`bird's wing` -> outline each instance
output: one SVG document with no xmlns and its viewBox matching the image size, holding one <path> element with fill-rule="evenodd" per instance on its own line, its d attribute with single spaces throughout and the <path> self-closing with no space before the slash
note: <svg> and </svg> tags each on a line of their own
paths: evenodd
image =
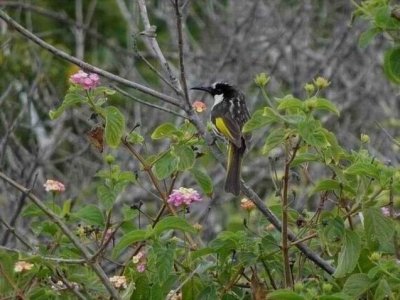
<svg viewBox="0 0 400 300">
<path fill-rule="evenodd" d="M 237 147 L 240 148 L 242 147 L 242 134 L 239 126 L 237 122 L 231 117 L 229 113 L 223 115 L 215 116 L 214 123 L 216 129 L 232 143 Z"/>
</svg>

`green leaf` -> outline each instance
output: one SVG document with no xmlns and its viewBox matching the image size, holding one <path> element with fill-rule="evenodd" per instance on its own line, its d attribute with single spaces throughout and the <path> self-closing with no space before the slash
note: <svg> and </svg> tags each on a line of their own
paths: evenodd
<svg viewBox="0 0 400 300">
<path fill-rule="evenodd" d="M 111 209 L 117 196 L 111 188 L 107 186 L 103 185 L 98 185 L 97 188 L 97 196 L 99 200 L 105 209 L 107 210 Z"/>
<path fill-rule="evenodd" d="M 197 300 L 213 300 L 218 299 L 217 292 L 217 290 L 215 286 L 211 284 L 211 285 L 206 286 L 199 294 L 196 299 Z"/>
<path fill-rule="evenodd" d="M 190 170 L 190 171 L 194 177 L 197 183 L 205 194 L 210 195 L 212 194 L 213 190 L 213 184 L 212 180 L 209 175 L 196 168 L 194 168 Z"/>
<path fill-rule="evenodd" d="M 144 137 L 135 131 L 132 131 L 129 135 L 127 139 L 128 142 L 132 144 L 137 144 L 142 145 L 144 141 Z"/>
<path fill-rule="evenodd" d="M 316 98 L 315 105 L 315 109 L 318 110 L 324 110 L 332 112 L 339 116 L 340 114 L 339 110 L 336 107 L 332 102 L 326 99 L 322 98 Z"/>
<path fill-rule="evenodd" d="M 358 298 L 364 294 L 364 293 L 368 291 L 372 283 L 371 279 L 369 279 L 368 275 L 367 275 L 363 273 L 358 273 L 350 276 L 346 281 L 343 287 L 343 292 L 347 294 L 348 295 L 353 297 L 353 299 L 360 299 Z"/>
<path fill-rule="evenodd" d="M 192 225 L 188 223 L 185 219 L 175 216 L 170 216 L 163 219 L 157 223 L 153 229 L 153 234 L 158 235 L 167 230 L 179 230 L 184 232 L 195 233 L 196 231 Z"/>
<path fill-rule="evenodd" d="M 306 152 L 308 153 L 301 153 L 297 154 L 293 161 L 292 160 L 291 166 L 294 167 L 306 162 L 315 162 L 319 161 L 319 156 L 316 154 Z"/>
<path fill-rule="evenodd" d="M 195 154 L 191 147 L 186 145 L 179 145 L 172 148 L 171 154 L 176 158 L 178 162 L 177 166 L 178 170 L 183 171 L 192 168 L 195 162 Z"/>
<path fill-rule="evenodd" d="M 384 71 L 387 77 L 393 82 L 397 84 L 400 84 L 400 47 L 396 47 L 388 50 L 385 52 L 384 61 Z"/>
<path fill-rule="evenodd" d="M 375 291 L 374 300 L 379 300 L 392 299 L 393 297 L 393 295 L 390 287 L 386 279 L 382 278 L 379 282 L 379 283 Z"/>
<path fill-rule="evenodd" d="M 113 250 L 113 256 L 114 258 L 119 256 L 122 251 L 129 246 L 140 241 L 146 240 L 147 236 L 147 231 L 145 230 L 134 230 L 124 235 L 119 241 L 116 245 Z"/>
<path fill-rule="evenodd" d="M 272 109 L 268 107 L 265 107 L 265 108 L 257 110 L 245 124 L 242 130 L 245 133 L 247 133 L 265 126 L 274 122 L 278 120 L 278 119 Z"/>
<path fill-rule="evenodd" d="M 298 129 L 301 136 L 309 145 L 314 146 L 319 148 L 324 147 L 328 144 L 327 139 L 323 131 L 319 122 L 315 120 L 309 119 L 301 121 L 298 125 Z"/>
<path fill-rule="evenodd" d="M 113 148 L 117 148 L 124 133 L 125 129 L 125 118 L 123 114 L 119 110 L 119 109 L 113 106 L 109 106 L 105 108 L 105 117 L 106 121 L 105 130 L 105 138 L 108 145 Z"/>
<path fill-rule="evenodd" d="M 277 108 L 279 110 L 299 110 L 303 111 L 304 109 L 304 102 L 299 99 L 296 98 L 291 95 L 290 95 L 278 100 L 278 102 L 279 104 Z"/>
<path fill-rule="evenodd" d="M 167 246 L 156 243 L 151 249 L 148 257 L 149 261 L 149 267 L 150 269 L 154 268 L 156 272 L 154 272 L 153 277 L 153 281 L 159 285 L 163 285 L 167 280 L 173 269 L 174 263 L 175 249 L 171 245 Z"/>
<path fill-rule="evenodd" d="M 394 225 L 391 219 L 384 216 L 381 212 L 379 208 L 373 207 L 368 207 L 363 210 L 364 218 L 364 223 L 366 235 L 368 237 L 378 241 L 382 245 L 389 243 L 392 243 L 392 239 L 394 234 Z"/>
<path fill-rule="evenodd" d="M 100 209 L 96 206 L 91 204 L 83 207 L 73 214 L 73 216 L 81 220 L 90 225 L 104 226 L 104 218 L 103 214 Z"/>
<path fill-rule="evenodd" d="M 375 13 L 375 26 L 381 28 L 379 29 L 388 30 L 395 30 L 400 28 L 400 21 L 396 19 L 391 16 L 391 8 L 388 6 L 382 6 L 384 7 L 378 9 Z"/>
<path fill-rule="evenodd" d="M 359 236 L 355 231 L 346 230 L 343 243 L 338 259 L 338 265 L 336 270 L 333 276 L 337 278 L 340 278 L 353 271 L 357 264 L 358 260 L 361 250 L 361 241 Z"/>
<path fill-rule="evenodd" d="M 158 139 L 169 138 L 173 137 L 178 133 L 180 132 L 173 124 L 169 123 L 164 123 L 157 127 L 153 132 L 151 136 L 151 138 L 156 140 Z"/>
<path fill-rule="evenodd" d="M 178 162 L 178 160 L 169 152 L 165 154 L 159 159 L 154 163 L 153 168 L 155 174 L 158 179 L 160 180 L 164 179 L 168 177 L 174 172 L 177 170 Z"/>
<path fill-rule="evenodd" d="M 360 48 L 364 48 L 373 40 L 376 35 L 382 32 L 382 30 L 376 27 L 372 27 L 367 30 L 363 32 L 360 36 L 358 41 L 358 45 Z"/>
<path fill-rule="evenodd" d="M 377 178 L 379 177 L 379 171 L 376 166 L 375 164 L 368 162 L 356 162 L 344 171 L 347 174 L 356 175 L 367 176 Z"/>
<path fill-rule="evenodd" d="M 286 290 L 277 290 L 268 294 L 268 299 L 271 300 L 304 300 L 305 298 L 292 291 Z"/>
<path fill-rule="evenodd" d="M 340 190 L 341 186 L 341 185 L 338 181 L 331 179 L 325 179 L 327 180 L 322 180 L 317 183 L 312 192 L 313 193 L 322 192 L 320 191 L 325 191 Z"/>
<path fill-rule="evenodd" d="M 69 89 L 64 99 L 62 104 L 56 109 L 54 110 L 50 110 L 49 115 L 52 120 L 56 119 L 68 108 L 72 107 L 77 106 L 82 103 L 87 102 L 86 98 L 80 94 L 77 90 L 73 89 Z"/>
<path fill-rule="evenodd" d="M 271 132 L 270 133 L 266 139 L 266 141 L 263 147 L 262 152 L 263 155 L 268 155 L 271 150 L 277 147 L 283 143 L 285 139 L 286 133 L 282 128 L 279 128 L 275 129 Z"/>
</svg>

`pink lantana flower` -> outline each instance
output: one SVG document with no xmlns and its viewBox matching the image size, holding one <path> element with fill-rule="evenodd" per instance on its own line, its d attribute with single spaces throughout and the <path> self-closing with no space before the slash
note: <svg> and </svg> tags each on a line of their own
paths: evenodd
<svg viewBox="0 0 400 300">
<path fill-rule="evenodd" d="M 195 111 L 199 113 L 200 113 L 206 110 L 206 108 L 207 108 L 205 103 L 201 101 L 196 101 L 194 102 L 193 102 L 192 106 Z"/>
<path fill-rule="evenodd" d="M 120 289 L 126 289 L 127 287 L 127 280 L 125 276 L 112 276 L 114 277 L 110 277 L 109 280 L 113 285 L 115 288 Z"/>
<path fill-rule="evenodd" d="M 70 77 L 70 82 L 81 86 L 86 90 L 88 90 L 96 87 L 99 85 L 100 77 L 95 73 L 89 73 L 89 74 L 81 70 L 74 74 Z"/>
<path fill-rule="evenodd" d="M 55 180 L 49 179 L 48 179 L 44 185 L 43 185 L 47 193 L 48 192 L 60 192 L 60 193 L 65 191 L 65 185 L 60 182 Z"/>
<path fill-rule="evenodd" d="M 172 193 L 170 194 L 168 199 L 167 202 L 177 207 L 184 205 L 188 206 L 189 205 L 194 202 L 200 202 L 202 199 L 197 191 L 191 188 L 186 188 L 182 187 L 178 189 L 174 189 Z"/>
</svg>

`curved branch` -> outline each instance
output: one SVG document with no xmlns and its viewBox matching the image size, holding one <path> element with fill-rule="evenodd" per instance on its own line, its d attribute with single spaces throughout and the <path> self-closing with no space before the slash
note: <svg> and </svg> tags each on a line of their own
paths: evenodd
<svg viewBox="0 0 400 300">
<path fill-rule="evenodd" d="M 172 97 L 156 91 L 150 88 L 132 81 L 128 80 L 85 62 L 75 57 L 70 55 L 51 45 L 41 39 L 25 28 L 15 21 L 2 10 L 0 8 L 0 18 L 14 28 L 24 36 L 38 45 L 52 53 L 57 57 L 61 58 L 79 66 L 84 69 L 98 74 L 107 78 L 111 80 L 132 88 L 162 100 L 178 107 L 184 109 L 181 103 Z"/>
</svg>

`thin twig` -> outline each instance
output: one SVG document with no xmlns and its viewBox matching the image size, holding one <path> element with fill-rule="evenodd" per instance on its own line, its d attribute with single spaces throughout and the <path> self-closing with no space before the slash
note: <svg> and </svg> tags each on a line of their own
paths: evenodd
<svg viewBox="0 0 400 300">
<path fill-rule="evenodd" d="M 174 6 L 175 8 L 176 20 L 178 35 L 178 42 L 180 73 L 181 81 L 183 88 L 185 99 L 187 105 L 187 109 L 190 110 L 191 106 L 188 91 L 185 72 L 184 61 L 183 39 L 182 20 L 182 15 L 179 8 L 179 1 L 175 0 Z"/>
<path fill-rule="evenodd" d="M 112 88 L 116 90 L 121 94 L 135 101 L 145 105 L 156 109 L 161 110 L 179 117 L 186 119 L 188 119 L 188 117 L 186 116 L 171 110 L 167 108 L 162 107 L 155 104 L 150 103 L 140 99 L 117 87 L 116 85 L 112 85 Z"/>
<path fill-rule="evenodd" d="M 141 18 L 143 22 L 145 30 L 143 34 L 147 37 L 154 52 L 165 72 L 169 76 L 172 83 L 176 90 L 181 91 L 182 89 L 180 86 L 179 82 L 176 78 L 171 69 L 161 50 L 159 45 L 156 39 L 156 27 L 151 25 L 148 15 L 145 0 L 137 0 L 139 8 Z"/>
</svg>

